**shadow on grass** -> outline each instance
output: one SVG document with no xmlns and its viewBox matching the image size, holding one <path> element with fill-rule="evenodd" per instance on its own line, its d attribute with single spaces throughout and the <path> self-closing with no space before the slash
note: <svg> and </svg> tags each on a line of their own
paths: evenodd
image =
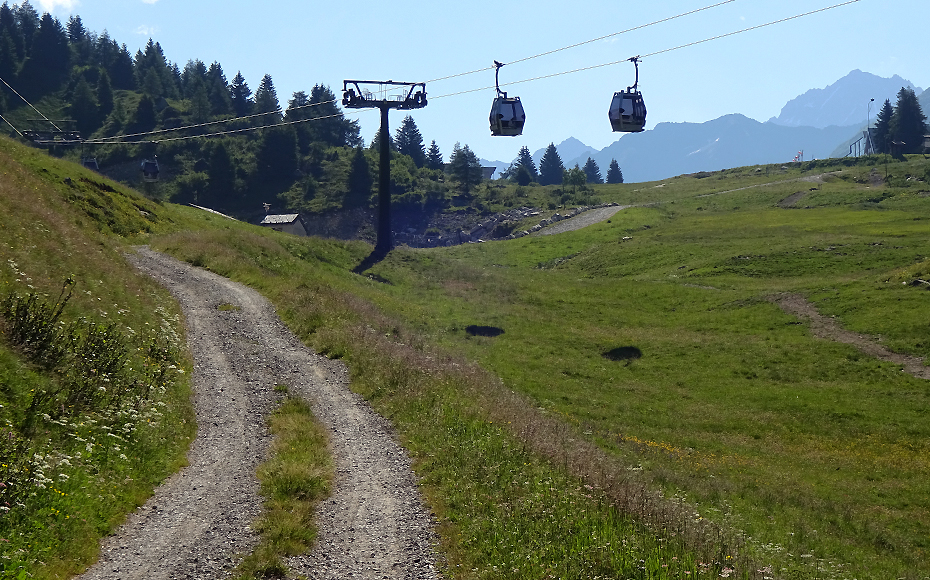
<svg viewBox="0 0 930 580">
<path fill-rule="evenodd" d="M 468 334 L 472 336 L 495 337 L 505 333 L 502 328 L 492 326 L 470 325 L 465 329 Z"/>
<path fill-rule="evenodd" d="M 361 275 L 366 271 L 385 259 L 389 252 L 389 250 L 380 249 L 376 247 L 373 251 L 352 270 L 353 273 Z M 379 281 L 383 279 L 373 277 Z"/>
<path fill-rule="evenodd" d="M 627 365 L 631 364 L 633 360 L 638 359 L 642 357 L 642 351 L 638 348 L 634 346 L 620 346 L 602 353 L 603 357 L 613 361 L 626 361 Z"/>
</svg>

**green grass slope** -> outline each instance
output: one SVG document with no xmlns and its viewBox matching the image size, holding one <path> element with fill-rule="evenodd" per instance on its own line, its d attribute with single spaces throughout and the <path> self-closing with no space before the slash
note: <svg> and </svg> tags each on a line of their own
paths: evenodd
<svg viewBox="0 0 930 580">
<path fill-rule="evenodd" d="M 127 512 L 145 500 L 155 484 L 181 465 L 194 428 L 187 381 L 175 369 L 184 365 L 178 310 L 169 295 L 147 278 L 136 274 L 123 257 L 128 245 L 165 228 L 168 221 L 164 208 L 76 166 L 24 147 L 0 138 L 0 294 L 4 315 L 0 320 L 0 453 L 2 457 L 0 505 L 0 578 L 63 578 L 78 572 L 97 557 L 98 539 L 112 531 Z M 46 320 L 52 327 L 44 346 L 60 346 L 63 353 L 58 365 L 42 358 L 36 341 L 16 343 L 13 335 L 29 323 L 11 318 L 12 297 L 36 296 L 31 313 L 41 312 L 37 304 L 53 303 L 72 293 L 58 319 Z M 127 387 L 132 384 L 150 386 L 152 392 L 144 396 Z M 63 285 L 70 276 L 75 283 L 62 293 Z M 123 402 L 115 402 L 117 392 L 127 397 Z"/>
<path fill-rule="evenodd" d="M 23 271 L 53 299 L 64 276 L 81 272 L 71 308 L 101 316 L 104 288 L 143 325 L 159 294 L 129 272 L 119 253 L 127 242 L 146 241 L 181 258 L 251 285 L 270 297 L 289 326 L 311 346 L 350 365 L 355 389 L 393 421 L 411 454 L 429 502 L 439 518 L 444 571 L 449 578 L 684 578 L 688 577 L 919 578 L 927 577 L 930 528 L 928 438 L 930 386 L 849 346 L 813 338 L 804 323 L 784 313 L 768 299 L 777 292 L 801 293 L 845 326 L 901 352 L 927 356 L 927 291 L 909 282 L 930 277 L 928 162 L 919 156 L 873 168 L 874 159 L 737 169 L 649 183 L 594 187 L 600 200 L 637 205 L 598 225 L 559 235 L 429 250 L 398 249 L 361 276 L 351 272 L 371 251 L 366 244 L 287 236 L 177 206 L 153 204 L 120 189 L 94 185 L 93 175 L 42 155 L 4 143 L 5 171 L 17 185 L 4 198 L 3 244 L 17 268 L 4 271 L 4 288 L 22 289 Z M 47 379 L 8 348 L 5 355 L 37 383 Z M 520 197 L 506 187 L 495 195 Z"/>
<path fill-rule="evenodd" d="M 610 222 L 556 236 L 460 247 L 445 251 L 399 253 L 371 271 L 385 283 L 379 302 L 449 348 L 463 351 L 548 412 L 563 417 L 606 449 L 643 468 L 669 493 L 684 491 L 706 517 L 730 523 L 799 568 L 825 566 L 836 577 L 925 577 L 930 541 L 928 438 L 930 434 L 930 385 L 844 345 L 812 338 L 807 328 L 766 299 L 778 292 L 800 292 L 850 329 L 875 337 L 894 351 L 929 356 L 927 305 L 930 293 L 910 281 L 927 276 L 930 253 L 928 162 L 921 157 L 893 165 L 887 185 L 869 166 L 850 167 L 815 182 L 787 181 L 791 175 L 779 176 L 771 186 L 743 188 L 760 178 L 748 170 L 731 180 L 680 178 L 657 184 L 626 186 L 612 200 L 645 202 L 645 191 L 662 203 L 619 212 Z M 468 334 L 468 325 L 492 326 L 505 331 L 494 339 Z M 792 208 L 779 207 L 778 202 L 800 191 L 805 194 Z"/>
<path fill-rule="evenodd" d="M 180 233 L 156 239 L 156 245 L 183 258 L 256 286 L 272 298 L 289 324 L 314 347 L 350 362 L 357 388 L 394 421 L 415 455 L 433 504 L 443 518 L 443 537 L 451 577 L 537 577 L 542 569 L 570 575 L 594 569 L 608 577 L 672 577 L 713 569 L 722 574 L 847 578 L 924 577 L 928 572 L 927 384 L 844 345 L 812 338 L 804 324 L 781 311 L 767 299 L 779 291 L 803 293 L 827 314 L 901 352 L 927 355 L 925 304 L 930 294 L 907 283 L 927 273 L 928 162 L 917 157 L 874 169 L 875 159 L 816 162 L 801 166 L 746 168 L 594 190 L 602 200 L 639 204 L 604 223 L 568 234 L 433 250 L 398 250 L 360 277 L 348 272 L 366 256 L 366 246 L 242 232 Z M 603 528 L 529 509 L 542 490 L 533 481 L 564 494 L 585 489 L 571 474 L 599 481 L 612 457 L 630 476 L 572 513 L 661 523 L 637 532 L 635 565 L 605 560 L 597 539 L 547 555 L 539 546 L 551 546 L 569 530 L 584 529 L 595 539 Z M 730 536 L 709 548 L 692 537 L 670 553 L 650 550 L 668 535 L 652 531 L 690 526 L 681 513 L 663 519 L 626 501 L 642 481 L 688 503 L 705 520 L 742 532 L 742 544 Z M 497 336 L 472 336 L 468 326 L 497 327 Z M 670 562 L 690 562 L 671 576 Z M 574 440 L 561 448 L 546 437 Z M 542 464 L 543 477 L 527 472 Z M 527 398 L 511 400 L 508 388 Z M 653 576 L 644 562 L 658 562 Z"/>
</svg>

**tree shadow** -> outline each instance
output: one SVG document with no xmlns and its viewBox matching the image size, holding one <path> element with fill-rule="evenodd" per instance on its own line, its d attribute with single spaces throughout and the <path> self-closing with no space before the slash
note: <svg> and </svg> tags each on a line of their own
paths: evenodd
<svg viewBox="0 0 930 580">
<path fill-rule="evenodd" d="M 633 361 L 642 357 L 642 351 L 638 348 L 634 346 L 620 346 L 602 353 L 603 357 L 613 361 L 626 361 L 627 366 Z"/>
<path fill-rule="evenodd" d="M 470 325 L 465 329 L 468 334 L 472 336 L 495 337 L 500 335 L 506 332 L 501 328 L 492 326 L 474 325 Z"/>
<path fill-rule="evenodd" d="M 389 250 L 380 249 L 376 247 L 373 251 L 354 268 L 352 272 L 360 275 L 385 259 L 389 252 Z"/>
</svg>

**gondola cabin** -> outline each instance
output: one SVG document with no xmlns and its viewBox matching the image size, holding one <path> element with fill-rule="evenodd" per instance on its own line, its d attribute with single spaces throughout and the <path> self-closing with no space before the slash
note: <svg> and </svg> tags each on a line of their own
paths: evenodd
<svg viewBox="0 0 930 580">
<path fill-rule="evenodd" d="M 625 91 L 615 92 L 609 110 L 609 118 L 613 132 L 642 132 L 645 126 L 646 118 L 646 108 L 641 92 L 629 89 Z"/>
<path fill-rule="evenodd" d="M 81 161 L 82 166 L 88 169 L 99 172 L 99 165 L 95 157 L 83 157 Z"/>
<path fill-rule="evenodd" d="M 151 183 L 158 181 L 159 168 L 157 159 L 144 159 L 141 164 L 141 169 L 143 176 L 143 181 Z"/>
<path fill-rule="evenodd" d="M 505 93 L 504 96 L 499 96 L 494 99 L 489 116 L 491 134 L 494 136 L 516 136 L 521 135 L 524 127 L 526 117 L 519 97 L 508 98 Z"/>
</svg>

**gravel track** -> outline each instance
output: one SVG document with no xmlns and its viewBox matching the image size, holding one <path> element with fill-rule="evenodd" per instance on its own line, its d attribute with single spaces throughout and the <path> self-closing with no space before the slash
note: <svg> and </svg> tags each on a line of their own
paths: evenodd
<svg viewBox="0 0 930 580">
<path fill-rule="evenodd" d="M 534 236 L 541 236 L 552 235 L 580 229 L 609 219 L 618 212 L 633 206 L 628 205 L 624 206 L 612 206 L 590 210 L 568 219 L 556 223 L 542 229 L 532 234 Z"/>
<path fill-rule="evenodd" d="M 270 438 L 265 421 L 280 399 L 273 387 L 285 383 L 292 393 L 307 398 L 320 422 L 327 428 L 337 472 L 332 495 L 322 504 L 318 518 L 320 536 L 313 554 L 290 559 L 291 572 L 311 579 L 372 578 L 436 579 L 433 521 L 422 503 L 406 452 L 397 443 L 388 422 L 372 411 L 362 399 L 349 391 L 345 365 L 311 352 L 281 323 L 270 304 L 255 291 L 143 247 L 128 258 L 135 266 L 167 287 L 180 302 L 187 325 L 187 337 L 194 361 L 193 386 L 198 432 L 187 456 L 190 465 L 168 479 L 145 505 L 131 514 L 117 533 L 103 541 L 100 560 L 80 578 L 88 580 L 131 579 L 223 579 L 258 541 L 250 526 L 262 512 L 255 469 L 267 454 Z M 221 304 L 234 306 L 220 311 Z"/>
</svg>

